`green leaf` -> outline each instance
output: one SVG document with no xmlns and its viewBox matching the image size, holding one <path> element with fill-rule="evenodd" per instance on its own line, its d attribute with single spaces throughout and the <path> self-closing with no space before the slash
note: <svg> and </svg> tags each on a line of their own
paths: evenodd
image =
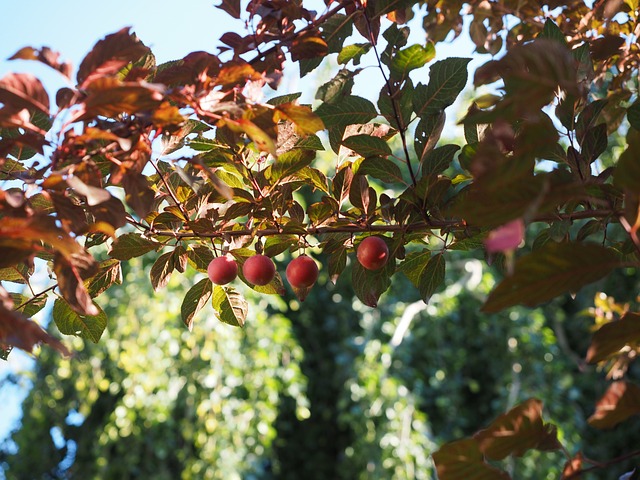
<svg viewBox="0 0 640 480">
<path fill-rule="evenodd" d="M 622 381 L 617 381 L 612 383 L 601 399 L 597 402 L 595 412 L 588 420 L 589 425 L 596 428 L 604 429 L 611 428 L 632 416 L 640 414 L 640 386 Z"/>
<path fill-rule="evenodd" d="M 367 53 L 371 48 L 371 43 L 357 43 L 359 44 L 349 45 L 344 47 L 340 52 L 337 58 L 338 64 L 346 64 L 353 59 L 354 65 L 359 65 L 361 56 Z"/>
<path fill-rule="evenodd" d="M 608 142 L 607 135 L 607 123 L 601 123 L 587 130 L 585 134 L 584 139 L 581 145 L 581 152 L 584 158 L 588 163 L 592 163 L 594 161 L 606 150 Z"/>
<path fill-rule="evenodd" d="M 470 60 L 467 58 L 453 58 L 453 57 L 434 63 L 430 69 L 430 76 L 428 85 L 418 84 L 416 87 L 413 99 L 413 107 L 416 114 L 422 118 L 429 115 L 440 112 L 453 103 L 466 84 L 467 80 L 467 66 Z"/>
<path fill-rule="evenodd" d="M 98 272 L 92 277 L 86 280 L 85 281 L 85 285 L 91 297 L 94 298 L 102 293 L 114 284 L 122 284 L 122 273 L 120 260 L 110 259 L 100 263 L 98 266 Z"/>
<path fill-rule="evenodd" d="M 20 294 L 12 293 L 11 296 L 14 302 L 15 310 L 21 312 L 28 318 L 30 318 L 43 309 L 46 304 L 47 300 L 47 296 L 27 298 Z"/>
<path fill-rule="evenodd" d="M 275 184 L 282 179 L 294 174 L 309 165 L 315 157 L 315 152 L 311 150 L 293 149 L 278 156 L 276 162 L 267 168 L 264 173 L 266 178 Z"/>
<path fill-rule="evenodd" d="M 346 137 L 341 143 L 346 147 L 352 150 L 364 158 L 373 157 L 385 157 L 391 155 L 392 153 L 391 149 L 385 140 L 381 138 L 365 134 L 359 134 Z"/>
<path fill-rule="evenodd" d="M 502 460 L 511 455 L 521 457 L 527 450 L 534 449 L 541 451 L 555 450 L 562 448 L 557 438 L 557 428 L 553 425 L 544 423 L 542 417 L 543 403 L 537 399 L 529 399 L 515 407 L 495 420 L 485 429 L 481 430 L 474 435 L 474 439 L 478 442 L 481 452 L 488 458 L 492 460 Z"/>
<path fill-rule="evenodd" d="M 359 70 L 355 72 L 345 69 L 341 69 L 333 78 L 319 87 L 314 98 L 326 103 L 335 103 L 351 93 L 354 83 L 353 79 Z"/>
<path fill-rule="evenodd" d="M 151 268 L 150 273 L 150 279 L 154 290 L 157 290 L 166 286 L 169 280 L 171 274 L 175 268 L 175 264 L 173 252 L 167 252 L 159 256 Z"/>
<path fill-rule="evenodd" d="M 354 124 L 364 124 L 376 117 L 378 114 L 373 103 L 364 98 L 356 96 L 344 96 L 335 104 L 324 103 L 319 106 L 315 113 L 322 119 L 326 128 L 346 128 L 346 126 Z"/>
<path fill-rule="evenodd" d="M 562 45 L 567 46 L 567 44 L 565 36 L 558 26 L 552 20 L 548 18 L 545 23 L 542 32 L 538 36 L 538 38 L 544 38 L 554 40 L 561 43 Z"/>
<path fill-rule="evenodd" d="M 206 274 L 209 263 L 213 260 L 214 256 L 210 249 L 208 247 L 201 245 L 197 245 L 191 247 L 187 252 L 187 257 L 190 264 L 197 270 Z"/>
<path fill-rule="evenodd" d="M 593 244 L 569 243 L 557 243 L 549 242 L 537 250 L 516 260 L 513 274 L 507 277 L 491 292 L 482 309 L 486 312 L 496 312 L 515 305 L 521 304 L 532 307 L 567 292 L 575 292 L 585 285 L 596 281 L 605 276 L 622 263 L 614 250 Z"/>
<path fill-rule="evenodd" d="M 439 113 L 422 117 L 416 128 L 414 135 L 414 148 L 418 159 L 421 163 L 424 158 L 435 146 L 439 140 L 445 123 L 445 115 L 443 111 L 440 111 Z"/>
<path fill-rule="evenodd" d="M 472 439 L 463 439 L 443 445 L 438 451 L 433 454 L 433 460 L 435 464 L 439 480 L 510 480 L 509 475 L 505 472 L 497 469 L 484 462 L 483 456 L 476 441 Z"/>
<path fill-rule="evenodd" d="M 591 344 L 587 352 L 586 360 L 590 363 L 597 363 L 607 359 L 611 354 L 619 353 L 621 349 L 628 345 L 633 345 L 640 342 L 640 314 L 631 312 L 626 312 L 619 320 L 610 322 L 605 324 L 594 333 Z"/>
<path fill-rule="evenodd" d="M 114 243 L 109 253 L 111 257 L 120 260 L 128 260 L 132 258 L 141 256 L 151 251 L 158 250 L 162 245 L 160 243 L 146 239 L 138 234 L 132 233 L 128 233 L 119 237 Z"/>
<path fill-rule="evenodd" d="M 390 159 L 381 157 L 373 157 L 364 159 L 360 162 L 354 163 L 354 173 L 364 175 L 369 175 L 386 183 L 404 183 L 402 173 L 398 165 Z"/>
<path fill-rule="evenodd" d="M 640 130 L 629 129 L 627 136 L 627 148 L 620 156 L 613 176 L 614 184 L 618 187 L 627 190 L 636 194 L 640 193 Z"/>
<path fill-rule="evenodd" d="M 186 293 L 181 306 L 181 319 L 191 332 L 193 325 L 193 318 L 204 306 L 208 301 L 212 294 L 212 284 L 209 278 L 204 278 L 191 287 Z"/>
<path fill-rule="evenodd" d="M 0 268 L 0 281 L 7 281 L 16 283 L 25 284 L 33 272 L 33 269 L 31 269 L 24 263 L 19 263 L 10 267 Z"/>
<path fill-rule="evenodd" d="M 215 286 L 213 293 L 212 304 L 218 314 L 221 321 L 233 326 L 243 327 L 248 311 L 248 304 L 241 294 L 230 287 Z"/>
<path fill-rule="evenodd" d="M 288 250 L 292 245 L 297 245 L 299 241 L 299 237 L 296 235 L 278 235 L 274 236 L 266 237 L 265 243 L 263 249 L 263 253 L 269 257 L 273 257 Z"/>
<path fill-rule="evenodd" d="M 411 71 L 422 67 L 435 57 L 435 46 L 430 41 L 425 47 L 416 44 L 401 50 L 392 58 L 390 65 L 390 69 L 393 76 L 402 79 L 406 78 Z"/>
<path fill-rule="evenodd" d="M 66 300 L 59 298 L 54 301 L 52 316 L 60 332 L 66 335 L 73 335 L 88 339 L 94 343 L 97 343 L 101 337 L 107 325 L 107 315 L 98 305 L 94 303 L 99 313 L 95 316 L 85 315 L 81 315 L 74 311 Z"/>
<path fill-rule="evenodd" d="M 437 148 L 428 153 L 424 158 L 422 164 L 422 176 L 437 175 L 445 171 L 450 165 L 456 153 L 461 148 L 457 145 L 449 144 Z"/>
<path fill-rule="evenodd" d="M 386 266 L 379 270 L 371 271 L 364 268 L 359 262 L 355 261 L 352 268 L 352 284 L 357 297 L 366 305 L 374 308 L 377 307 L 379 297 L 390 287 L 391 283 L 390 278 L 395 268 L 394 262 L 391 258 Z"/>
<path fill-rule="evenodd" d="M 420 252 L 414 252 L 408 255 L 404 262 L 400 265 L 399 270 L 419 289 L 422 300 L 427 303 L 438 287 L 444 282 L 446 261 L 441 253 L 432 257 L 427 249 Z"/>
<path fill-rule="evenodd" d="M 627 112 L 627 118 L 632 127 L 636 129 L 636 130 L 640 130 L 640 99 L 635 101 L 632 105 L 628 107 Z"/>
</svg>

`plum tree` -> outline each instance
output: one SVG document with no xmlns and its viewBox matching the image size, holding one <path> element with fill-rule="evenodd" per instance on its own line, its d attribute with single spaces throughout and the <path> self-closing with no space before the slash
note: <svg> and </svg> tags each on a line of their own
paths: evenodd
<svg viewBox="0 0 640 480">
<path fill-rule="evenodd" d="M 267 285 L 274 279 L 276 272 L 276 267 L 272 260 L 267 255 L 257 254 L 248 258 L 244 263 L 242 269 L 243 274 L 247 281 L 254 285 L 261 286 Z"/>
<path fill-rule="evenodd" d="M 357 248 L 357 258 L 360 264 L 367 270 L 378 270 L 385 266 L 389 258 L 389 250 L 387 244 L 381 237 L 375 236 L 365 237 Z"/>
<path fill-rule="evenodd" d="M 233 281 L 237 277 L 238 271 L 238 267 L 236 261 L 228 256 L 224 255 L 213 259 L 208 265 L 207 272 L 211 282 L 217 285 L 225 285 Z"/>
<path fill-rule="evenodd" d="M 287 279 L 292 287 L 301 289 L 304 288 L 308 288 L 314 285 L 318 277 L 319 271 L 318 266 L 312 258 L 306 255 L 301 255 L 294 259 L 287 265 L 286 274 Z"/>
</svg>

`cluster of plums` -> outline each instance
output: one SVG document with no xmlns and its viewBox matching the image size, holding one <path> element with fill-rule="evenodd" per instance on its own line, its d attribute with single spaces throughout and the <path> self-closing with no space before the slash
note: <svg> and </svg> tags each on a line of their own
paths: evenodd
<svg viewBox="0 0 640 480">
<path fill-rule="evenodd" d="M 357 259 L 364 268 L 370 270 L 378 270 L 388 262 L 389 252 L 386 242 L 381 238 L 374 235 L 366 238 L 357 247 Z M 286 277 L 291 286 L 299 289 L 308 288 L 314 285 L 318 277 L 319 270 L 314 260 L 310 257 L 304 254 L 292 260 L 286 268 Z M 275 276 L 276 268 L 270 257 L 261 254 L 257 254 L 248 258 L 242 266 L 242 272 L 247 281 L 254 285 L 261 286 L 269 284 Z M 219 285 L 228 284 L 236 278 L 238 273 L 238 266 L 236 262 L 231 256 L 225 255 L 213 259 L 208 266 L 208 276 L 213 283 Z"/>
</svg>

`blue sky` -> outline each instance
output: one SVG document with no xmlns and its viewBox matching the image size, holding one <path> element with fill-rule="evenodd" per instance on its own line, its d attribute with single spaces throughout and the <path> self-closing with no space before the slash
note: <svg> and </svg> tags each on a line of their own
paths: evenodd
<svg viewBox="0 0 640 480">
<path fill-rule="evenodd" d="M 5 60 L 24 46 L 40 47 L 47 46 L 61 53 L 62 59 L 71 62 L 75 69 L 97 40 L 125 26 L 130 26 L 144 43 L 151 47 L 159 63 L 180 58 L 193 51 L 200 50 L 215 52 L 219 37 L 226 31 L 233 28 L 242 34 L 242 22 L 236 22 L 215 7 L 213 0 L 192 0 L 186 3 L 148 0 L 111 0 L 104 2 L 89 2 L 77 0 L 64 0 L 54 1 L 32 0 L 9 1 L 5 0 L 0 8 L 0 29 L 2 36 L 0 43 L 0 77 L 12 71 L 33 73 L 40 78 L 52 94 L 67 83 L 62 76 L 48 68 L 35 62 Z M 20 420 L 20 402 L 26 393 L 24 388 L 9 387 L 1 381 L 6 374 L 19 372 L 33 364 L 30 357 L 20 352 L 13 352 L 8 363 L 0 361 L 0 401 L 3 410 L 0 416 L 0 440 L 4 438 L 10 429 Z M 450 56 L 470 56 L 473 49 L 468 37 L 451 45 L 437 45 L 438 59 Z M 360 89 L 366 88 L 365 76 L 375 75 L 375 85 L 381 86 L 379 73 L 375 68 L 359 77 Z M 295 79 L 283 82 L 283 90 L 294 90 L 297 83 Z M 424 38 L 419 29 L 415 29 L 411 38 L 418 43 Z M 322 1 L 310 1 L 304 5 L 317 8 L 324 6 Z M 312 101 L 314 90 L 305 89 L 305 101 Z M 486 60 L 476 58 L 470 67 L 471 71 Z M 377 92 L 369 96 L 377 99 Z"/>
</svg>

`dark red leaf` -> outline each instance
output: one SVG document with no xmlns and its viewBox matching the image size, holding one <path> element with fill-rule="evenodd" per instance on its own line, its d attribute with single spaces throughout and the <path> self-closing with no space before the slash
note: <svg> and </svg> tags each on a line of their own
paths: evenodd
<svg viewBox="0 0 640 480">
<path fill-rule="evenodd" d="M 65 356 L 69 356 L 70 352 L 59 340 L 51 336 L 36 323 L 28 319 L 19 313 L 8 309 L 0 302 L 0 348 L 6 350 L 7 347 L 16 347 L 31 353 L 34 346 L 41 343 L 47 344 Z"/>
<path fill-rule="evenodd" d="M 50 106 L 49 97 L 42 83 L 37 78 L 32 75 L 24 73 L 9 73 L 0 80 L 0 102 L 13 110 L 25 109 L 32 110 L 36 109 L 48 115 Z"/>
<path fill-rule="evenodd" d="M 85 286 L 83 279 L 91 277 L 96 271 L 96 267 L 92 257 L 88 253 L 86 259 L 82 260 L 74 257 L 72 262 L 60 254 L 56 254 L 54 261 L 54 270 L 58 283 L 58 289 L 73 310 L 82 315 L 89 315 L 93 316 L 98 315 L 99 311 L 94 304 Z"/>
<path fill-rule="evenodd" d="M 87 54 L 81 63 L 77 75 L 77 81 L 80 88 L 84 88 L 95 79 L 115 74 L 128 64 L 137 60 L 149 52 L 149 48 L 144 45 L 135 35 L 129 33 L 130 27 L 125 27 L 117 32 L 106 36 L 103 40 L 98 41 L 91 51 Z"/>
<path fill-rule="evenodd" d="M 58 71 L 71 80 L 72 67 L 70 63 L 59 61 L 60 54 L 52 50 L 48 47 L 42 47 L 40 50 L 32 47 L 24 47 L 11 57 L 8 60 L 20 59 L 25 60 L 33 60 L 38 61 Z"/>
<path fill-rule="evenodd" d="M 241 4 L 240 0 L 222 0 L 221 5 L 216 5 L 216 7 L 224 11 L 234 18 L 240 19 L 241 8 Z"/>
</svg>

